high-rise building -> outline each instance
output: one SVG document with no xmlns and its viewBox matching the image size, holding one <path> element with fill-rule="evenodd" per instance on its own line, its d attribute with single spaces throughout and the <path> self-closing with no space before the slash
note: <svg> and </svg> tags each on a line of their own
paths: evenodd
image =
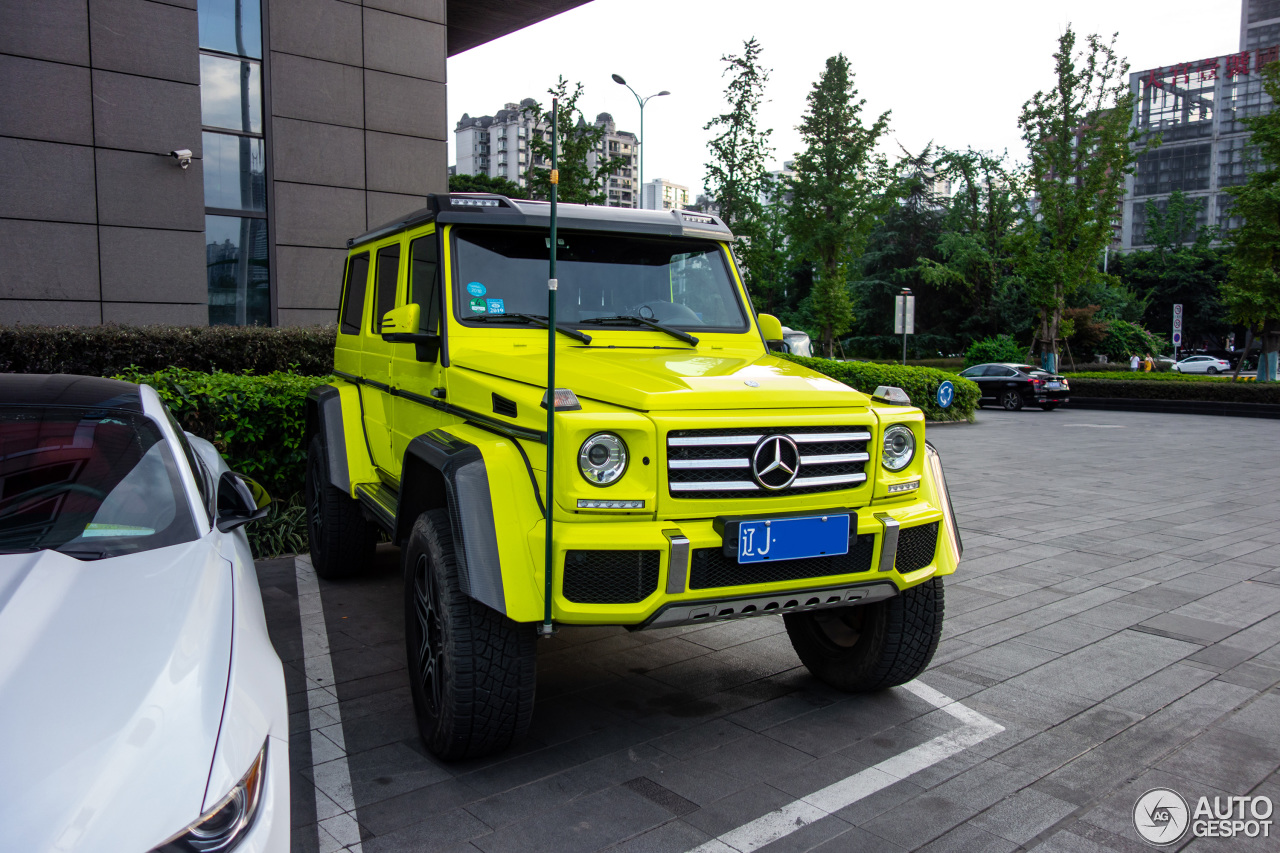
<svg viewBox="0 0 1280 853">
<path fill-rule="evenodd" d="M 1239 52 L 1196 60 L 1131 73 L 1130 86 L 1136 100 L 1132 124 L 1142 135 L 1143 143 L 1159 135 L 1162 144 L 1138 156 L 1135 172 L 1127 177 L 1121 222 L 1120 248 L 1127 250 L 1150 246 L 1146 225 L 1148 202 L 1163 211 L 1172 192 L 1179 191 L 1199 204 L 1196 225 L 1215 225 L 1227 232 L 1239 226 L 1239 218 L 1231 216 L 1231 197 L 1222 190 L 1246 182 L 1249 174 L 1262 168 L 1256 146 L 1250 145 L 1250 134 L 1241 119 L 1270 112 L 1274 104 L 1262 88 L 1261 67 L 1280 58 L 1280 0 L 1242 0 Z"/>
<path fill-rule="evenodd" d="M 536 167 L 546 168 L 550 164 L 532 154 L 529 144 L 531 139 L 540 138 L 550 129 L 548 123 L 537 121 L 526 108 L 537 105 L 533 99 L 524 99 L 519 104 L 509 103 L 495 114 L 476 117 L 464 114 L 455 127 L 456 157 L 455 173 L 461 175 L 481 174 L 508 179 L 519 186 L 527 186 L 529 170 Z M 588 166 L 594 170 L 604 157 L 620 158 L 619 165 L 604 178 L 601 188 L 608 206 L 637 207 L 640 199 L 634 174 L 637 163 L 637 140 L 634 133 L 618 130 L 610 113 L 600 113 L 593 124 L 604 130 L 599 146 L 588 155 Z"/>
<path fill-rule="evenodd" d="M 643 185 L 641 207 L 645 209 L 662 210 L 683 209 L 690 204 L 689 187 L 671 182 L 661 178 L 657 178 Z"/>
</svg>

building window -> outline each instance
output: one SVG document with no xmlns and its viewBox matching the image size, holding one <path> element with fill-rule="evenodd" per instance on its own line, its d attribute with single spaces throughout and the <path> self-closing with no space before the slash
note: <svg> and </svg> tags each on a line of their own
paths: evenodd
<svg viewBox="0 0 1280 853">
<path fill-rule="evenodd" d="M 206 254 L 210 324 L 270 325 L 271 313 L 266 191 L 266 149 L 263 106 L 261 15 L 260 0 L 198 0 L 204 181 L 206 216 Z"/>
</svg>

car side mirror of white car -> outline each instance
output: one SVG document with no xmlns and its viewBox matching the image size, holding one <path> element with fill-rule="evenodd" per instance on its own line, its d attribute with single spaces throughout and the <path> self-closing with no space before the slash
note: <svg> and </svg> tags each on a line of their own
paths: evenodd
<svg viewBox="0 0 1280 853">
<path fill-rule="evenodd" d="M 228 532 L 251 522 L 264 518 L 268 513 L 271 498 L 264 488 L 254 480 L 244 475 L 231 471 L 226 471 L 219 478 L 217 493 L 216 527 L 223 532 Z"/>
</svg>

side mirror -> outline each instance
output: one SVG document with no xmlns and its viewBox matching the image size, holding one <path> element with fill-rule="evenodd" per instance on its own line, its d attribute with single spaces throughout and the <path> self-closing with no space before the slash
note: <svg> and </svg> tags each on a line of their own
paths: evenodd
<svg viewBox="0 0 1280 853">
<path fill-rule="evenodd" d="M 215 524 L 220 531 L 229 532 L 248 523 L 264 518 L 268 513 L 271 498 L 262 486 L 247 476 L 226 470 L 219 478 L 217 493 Z"/>
<path fill-rule="evenodd" d="M 383 316 L 380 329 L 384 336 L 390 333 L 414 333 L 419 331 L 420 307 L 417 303 L 410 303 L 390 310 Z"/>
<path fill-rule="evenodd" d="M 384 341 L 395 343 L 415 343 L 417 361 L 422 362 L 434 362 L 438 356 L 440 344 L 440 338 L 437 334 L 420 331 L 420 306 L 414 302 L 393 309 L 385 313 L 380 324 L 381 336 Z"/>
<path fill-rule="evenodd" d="M 781 342 L 784 340 L 781 322 L 776 316 L 762 313 L 757 315 L 757 319 L 762 336 L 767 344 L 774 342 Z"/>
</svg>

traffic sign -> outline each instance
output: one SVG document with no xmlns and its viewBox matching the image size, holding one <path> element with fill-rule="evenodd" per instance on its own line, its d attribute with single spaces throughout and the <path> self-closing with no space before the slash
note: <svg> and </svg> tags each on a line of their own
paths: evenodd
<svg viewBox="0 0 1280 853">
<path fill-rule="evenodd" d="M 1172 340 L 1173 346 L 1176 348 L 1180 347 L 1182 342 L 1182 332 L 1179 330 L 1173 332 Z"/>
<path fill-rule="evenodd" d="M 944 409 L 948 408 L 953 403 L 955 390 L 953 383 L 948 380 L 944 380 L 939 386 L 936 393 L 936 400 L 938 407 Z"/>
</svg>

